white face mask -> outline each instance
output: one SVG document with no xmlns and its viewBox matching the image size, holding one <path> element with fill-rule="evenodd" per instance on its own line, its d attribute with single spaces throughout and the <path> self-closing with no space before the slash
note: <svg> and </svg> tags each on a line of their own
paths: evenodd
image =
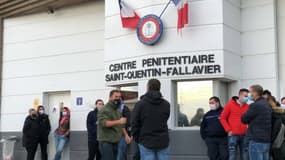
<svg viewBox="0 0 285 160">
<path fill-rule="evenodd" d="M 281 108 L 284 109 L 285 109 L 285 104 L 281 104 Z"/>
<path fill-rule="evenodd" d="M 43 110 L 39 110 L 39 114 L 44 114 L 46 112 Z"/>
<path fill-rule="evenodd" d="M 215 104 L 210 104 L 210 109 L 212 110 L 216 110 L 217 108 Z"/>
</svg>

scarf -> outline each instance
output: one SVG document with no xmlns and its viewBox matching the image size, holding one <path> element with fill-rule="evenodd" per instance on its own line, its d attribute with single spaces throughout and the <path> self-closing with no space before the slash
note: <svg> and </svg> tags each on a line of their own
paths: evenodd
<svg viewBox="0 0 285 160">
<path fill-rule="evenodd" d="M 65 121 L 69 120 L 70 116 L 70 110 L 66 107 L 65 109 L 67 110 L 67 114 L 66 115 L 61 117 L 60 121 L 60 125 L 63 125 Z"/>
</svg>

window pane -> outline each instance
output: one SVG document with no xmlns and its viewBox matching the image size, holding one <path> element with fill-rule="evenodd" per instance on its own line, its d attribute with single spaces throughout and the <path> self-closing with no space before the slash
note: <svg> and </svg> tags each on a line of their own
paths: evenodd
<svg viewBox="0 0 285 160">
<path fill-rule="evenodd" d="M 181 82 L 178 82 L 177 85 L 177 112 L 177 121 L 176 125 L 179 127 L 199 127 L 203 116 L 205 112 L 209 110 L 209 106 L 208 101 L 211 96 L 212 96 L 213 92 L 213 82 L 211 81 L 185 81 Z"/>
<path fill-rule="evenodd" d="M 120 88 L 122 95 L 123 101 L 124 99 L 124 104 L 128 106 L 131 111 L 133 110 L 135 104 L 138 100 L 138 86 L 125 86 Z"/>
</svg>

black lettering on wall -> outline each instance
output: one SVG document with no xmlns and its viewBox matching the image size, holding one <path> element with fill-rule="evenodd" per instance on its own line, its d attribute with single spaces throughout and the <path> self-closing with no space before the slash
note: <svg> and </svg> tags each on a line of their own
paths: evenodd
<svg viewBox="0 0 285 160">
<path fill-rule="evenodd" d="M 215 62 L 215 54 L 204 54 L 198 55 L 175 56 L 157 57 L 141 59 L 141 66 L 136 67 L 138 60 L 123 62 L 110 64 L 108 67 L 109 73 L 105 75 L 105 81 L 110 82 L 117 81 L 130 80 L 134 80 L 148 78 L 158 78 L 164 76 L 176 76 L 197 75 L 218 74 L 222 72 L 221 66 Z"/>
<path fill-rule="evenodd" d="M 216 73 L 221 73 L 221 66 L 219 65 L 214 65 L 215 74 Z"/>
<path fill-rule="evenodd" d="M 208 57 L 208 61 L 209 59 L 208 63 L 215 63 L 215 55 L 213 54 L 209 54 Z"/>
</svg>

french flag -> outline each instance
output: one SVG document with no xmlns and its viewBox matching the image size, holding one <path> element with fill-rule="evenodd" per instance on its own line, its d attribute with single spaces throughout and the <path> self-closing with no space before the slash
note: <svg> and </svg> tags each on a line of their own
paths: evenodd
<svg viewBox="0 0 285 160">
<path fill-rule="evenodd" d="M 189 11 L 188 6 L 189 8 L 188 3 L 188 1 L 186 0 L 172 0 L 175 5 L 178 9 L 178 18 L 177 29 L 179 30 L 183 28 L 187 23 L 188 25 L 188 9 Z"/>
<path fill-rule="evenodd" d="M 121 19 L 123 28 L 137 28 L 137 26 L 139 22 L 140 18 L 134 10 L 123 1 L 125 0 L 119 0 L 120 12 Z"/>
</svg>

